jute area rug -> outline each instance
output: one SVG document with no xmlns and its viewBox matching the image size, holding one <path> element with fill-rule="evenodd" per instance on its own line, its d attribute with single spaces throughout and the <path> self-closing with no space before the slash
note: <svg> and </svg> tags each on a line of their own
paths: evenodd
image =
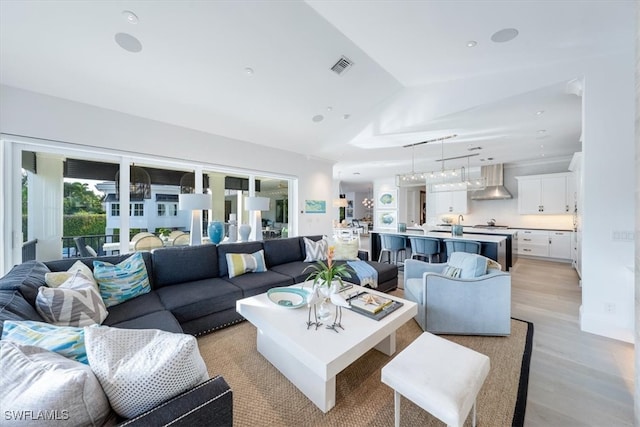
<svg viewBox="0 0 640 427">
<path fill-rule="evenodd" d="M 234 426 L 394 426 L 394 401 L 392 389 L 380 382 L 380 369 L 393 358 L 374 350 L 370 351 L 338 375 L 336 379 L 336 406 L 325 415 L 261 355 L 256 350 L 256 328 L 248 322 L 243 322 L 197 339 L 210 375 L 221 374 L 232 388 Z M 507 337 L 442 336 L 490 357 L 491 369 L 477 400 L 477 426 L 502 426 L 521 425 L 524 418 L 530 349 L 526 350 L 529 323 L 512 319 L 511 335 Z M 402 399 L 401 422 L 402 426 L 440 426 L 444 424 L 406 399 Z M 423 332 L 412 319 L 397 331 L 397 353 L 403 349 Z M 471 426 L 471 415 L 464 425 Z M 521 373 L 524 384 L 520 387 Z"/>
</svg>

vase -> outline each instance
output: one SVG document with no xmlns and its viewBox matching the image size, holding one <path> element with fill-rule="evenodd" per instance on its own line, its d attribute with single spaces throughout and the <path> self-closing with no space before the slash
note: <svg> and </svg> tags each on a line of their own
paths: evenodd
<svg viewBox="0 0 640 427">
<path fill-rule="evenodd" d="M 247 224 L 242 224 L 239 227 L 240 242 L 246 242 L 248 241 L 251 230 L 251 226 Z"/>
<path fill-rule="evenodd" d="M 208 235 L 211 243 L 215 244 L 219 244 L 222 240 L 224 236 L 224 225 L 219 221 L 211 221 L 208 226 Z"/>
<path fill-rule="evenodd" d="M 333 307 L 329 300 L 325 298 L 323 298 L 317 309 L 318 320 L 322 322 L 330 322 L 333 317 Z"/>
<path fill-rule="evenodd" d="M 229 220 L 228 239 L 229 242 L 236 242 L 238 237 L 238 229 L 237 225 L 236 214 L 230 214 Z"/>
</svg>

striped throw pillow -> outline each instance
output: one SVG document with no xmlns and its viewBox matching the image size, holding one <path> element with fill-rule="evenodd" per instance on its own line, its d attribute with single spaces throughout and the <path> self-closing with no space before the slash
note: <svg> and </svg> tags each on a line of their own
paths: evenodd
<svg viewBox="0 0 640 427">
<path fill-rule="evenodd" d="M 100 293 L 107 308 L 116 305 L 143 294 L 150 292 L 150 284 L 144 260 L 140 252 L 136 252 L 135 254 L 116 265 L 101 261 L 94 260 L 94 276 L 99 286 Z"/>
<path fill-rule="evenodd" d="M 236 253 L 227 253 L 226 256 L 229 278 L 231 278 L 251 272 L 263 272 L 267 271 L 266 264 L 264 258 L 264 250 L 260 250 L 252 254 Z"/>
</svg>

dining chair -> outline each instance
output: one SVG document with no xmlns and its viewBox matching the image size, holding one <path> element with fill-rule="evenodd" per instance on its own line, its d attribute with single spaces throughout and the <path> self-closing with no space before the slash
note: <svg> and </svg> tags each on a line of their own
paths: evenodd
<svg viewBox="0 0 640 427">
<path fill-rule="evenodd" d="M 427 258 L 430 264 L 433 262 L 433 256 L 436 255 L 438 256 L 438 261 L 440 261 L 439 257 L 440 253 L 440 240 L 435 238 L 411 236 L 409 238 L 410 241 L 412 254 L 411 257 L 413 259 Z"/>
<path fill-rule="evenodd" d="M 145 236 L 136 241 L 134 246 L 134 250 L 139 251 L 148 251 L 156 248 L 160 248 L 164 246 L 163 240 L 156 236 L 153 235 L 149 236 Z"/>
<path fill-rule="evenodd" d="M 185 232 L 180 230 L 174 230 L 168 235 L 167 240 L 168 241 L 170 245 L 175 245 L 175 240 L 179 237 L 183 235 L 189 235 Z M 188 242 L 188 237 L 187 240 Z"/>
<path fill-rule="evenodd" d="M 182 232 L 184 233 L 176 237 L 173 241 L 173 246 L 188 246 L 190 243 L 190 235 L 187 233 Z"/>
<path fill-rule="evenodd" d="M 147 232 L 140 232 L 136 234 L 131 238 L 131 243 L 133 243 L 135 244 L 136 242 L 144 237 L 155 236 L 153 233 Z"/>
</svg>

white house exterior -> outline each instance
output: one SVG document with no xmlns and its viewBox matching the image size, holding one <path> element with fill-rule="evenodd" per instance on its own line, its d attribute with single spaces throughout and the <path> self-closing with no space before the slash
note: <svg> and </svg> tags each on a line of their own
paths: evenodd
<svg viewBox="0 0 640 427">
<path fill-rule="evenodd" d="M 132 198 L 129 205 L 130 213 L 130 228 L 146 230 L 153 233 L 160 228 L 165 228 L 183 230 L 189 230 L 190 218 L 190 212 L 178 210 L 178 196 L 180 192 L 180 186 L 164 185 L 151 185 L 151 199 Z M 113 230 L 120 227 L 120 215 L 122 208 L 116 195 L 115 182 L 104 182 L 96 185 L 97 189 L 106 195 L 104 206 L 106 213 L 106 224 L 105 235 L 113 234 Z"/>
</svg>

